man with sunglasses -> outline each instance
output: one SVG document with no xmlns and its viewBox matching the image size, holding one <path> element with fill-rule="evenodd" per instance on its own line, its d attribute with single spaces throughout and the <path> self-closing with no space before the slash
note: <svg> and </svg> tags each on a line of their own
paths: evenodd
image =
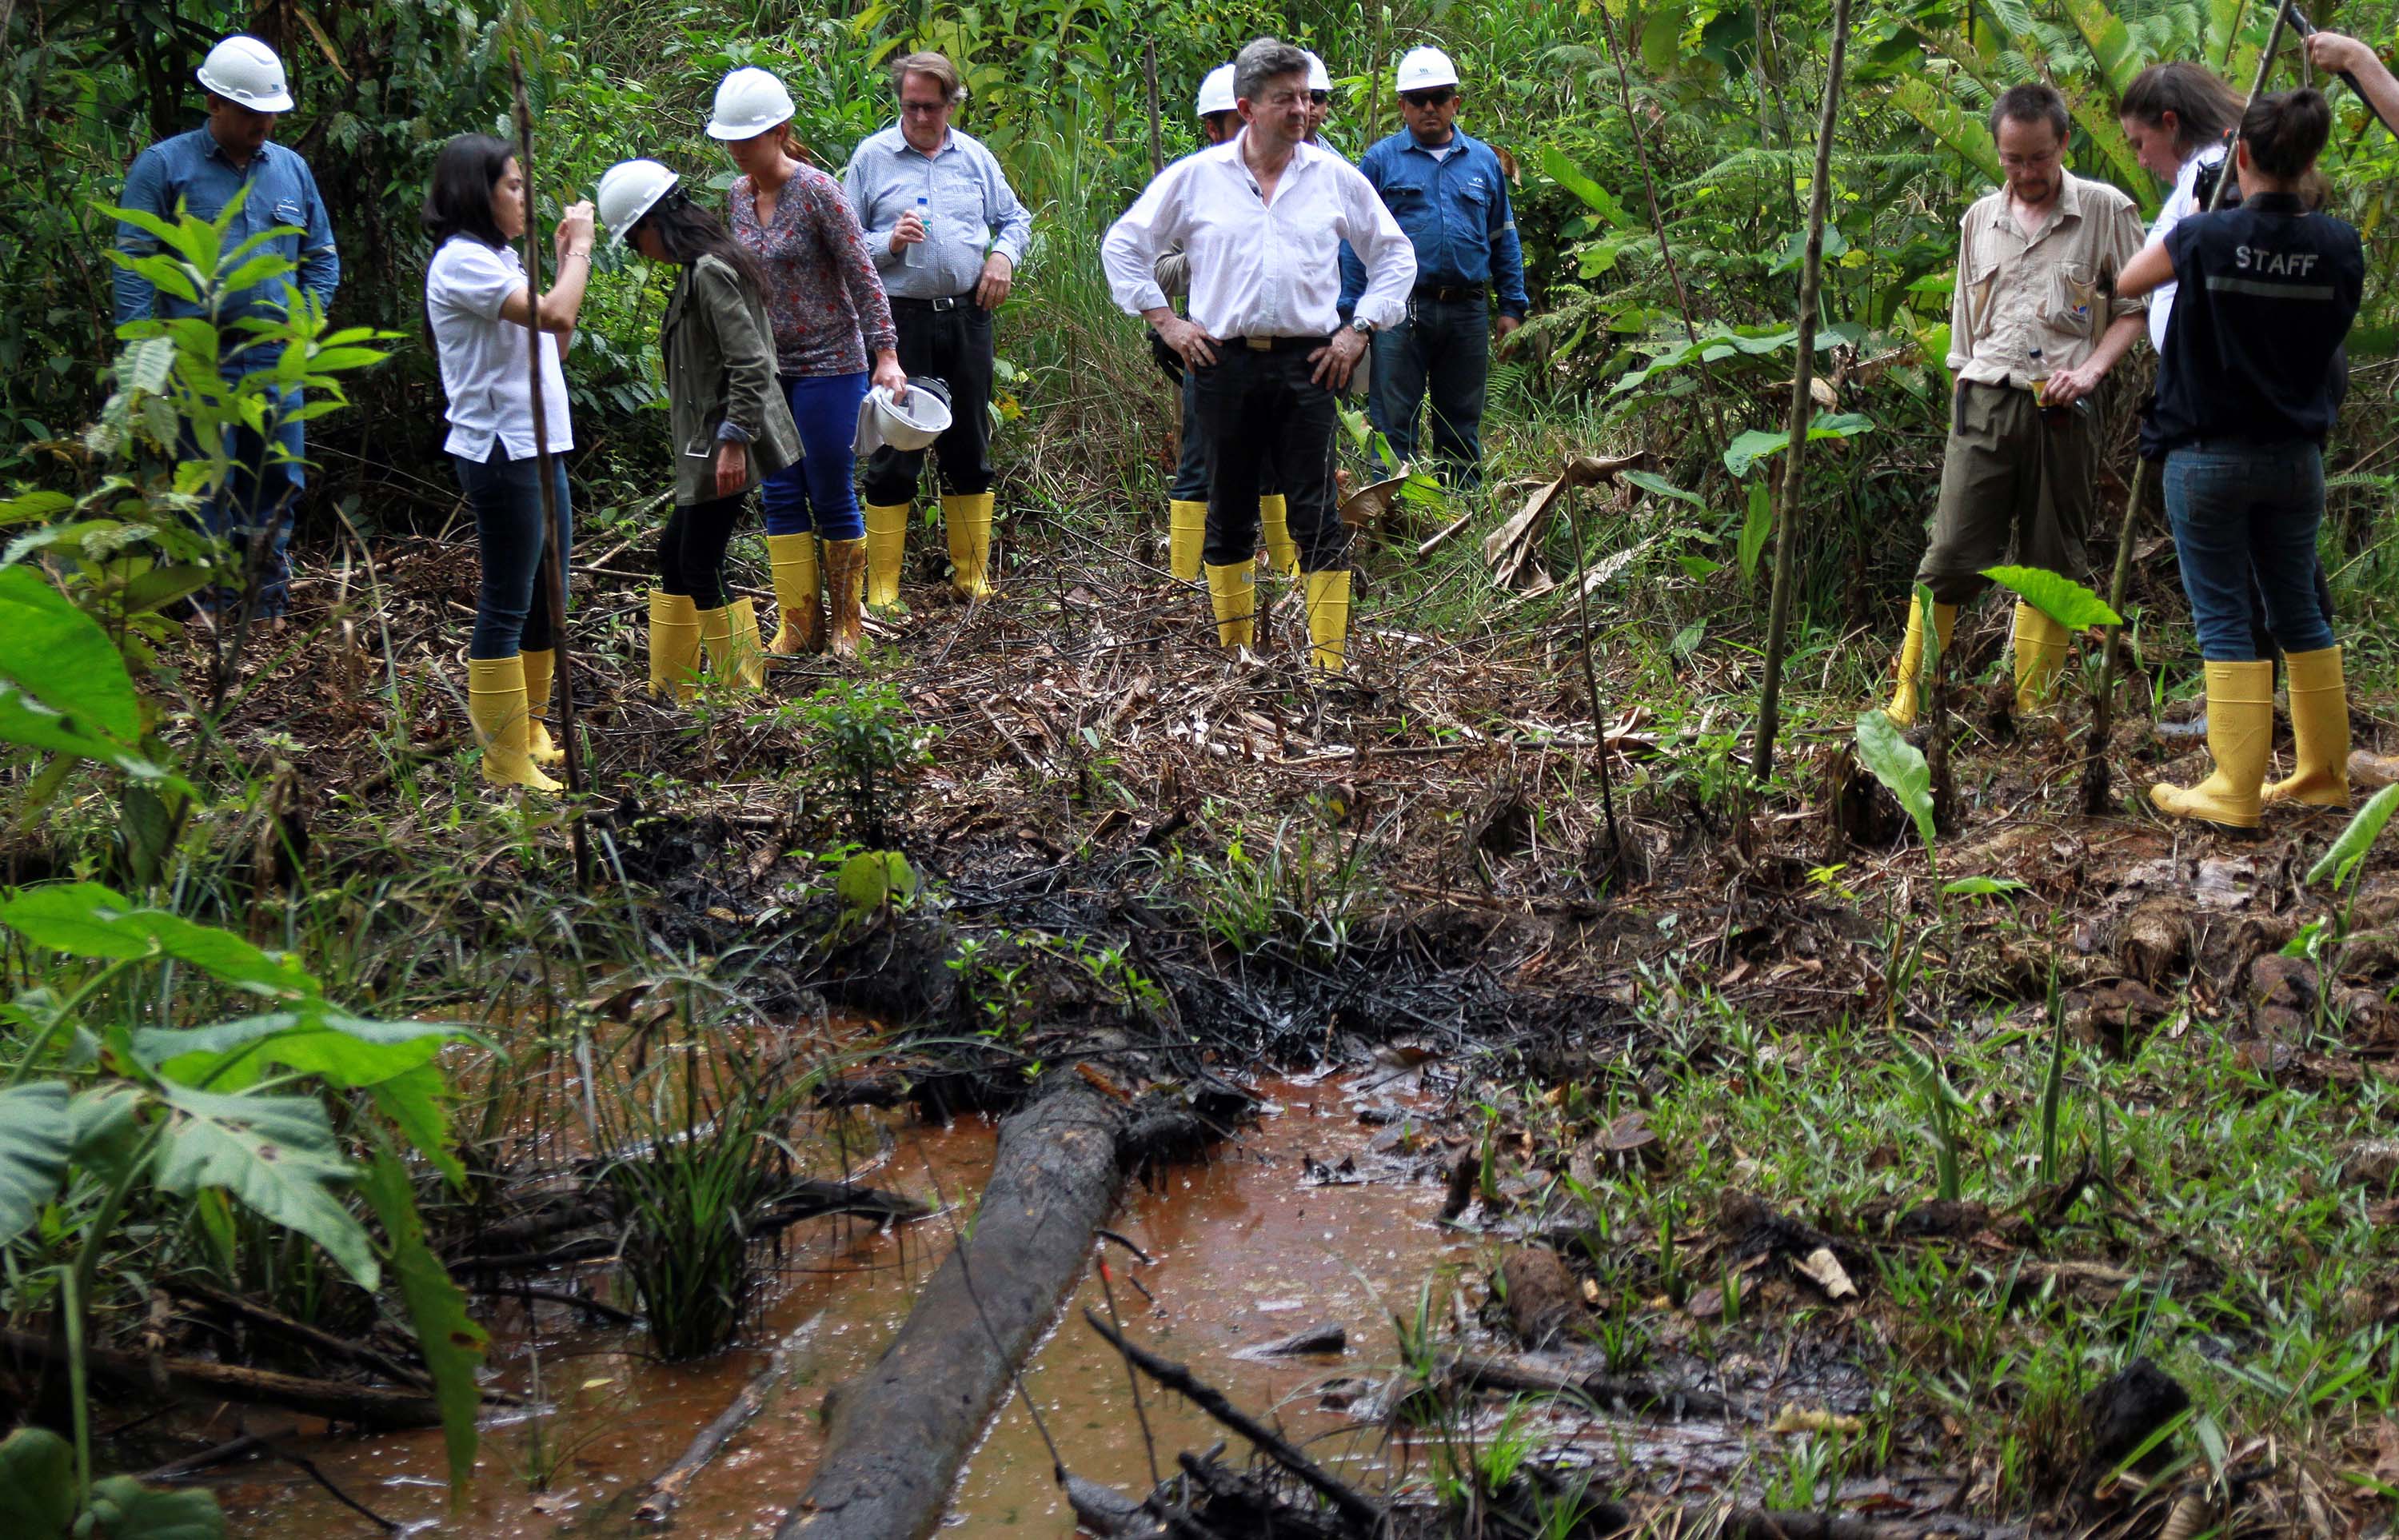
<svg viewBox="0 0 2399 1540">
<path fill-rule="evenodd" d="M 1333 500 L 1336 399 L 1376 329 L 1399 320 L 1416 267 L 1407 238 L 1368 184 L 1343 158 L 1306 142 L 1310 107 L 1305 54 L 1275 38 L 1258 38 L 1237 56 L 1235 91 L 1243 128 L 1232 141 L 1181 159 L 1159 174 L 1104 238 L 1101 256 L 1116 303 L 1146 320 L 1193 373 L 1199 413 L 1213 451 L 1202 558 L 1222 644 L 1238 650 L 1254 639 L 1254 569 L 1261 472 L 1271 472 L 1283 491 L 1302 577 L 1315 666 L 1330 673 L 1344 670 L 1350 588 L 1346 531 Z M 1175 316 L 1154 275 L 1158 256 L 1179 242 L 1190 257 L 1190 318 Z M 1367 273 L 1349 327 L 1339 321 L 1337 247 L 1347 239 Z"/>
<path fill-rule="evenodd" d="M 907 375 L 940 379 L 949 389 L 954 422 L 930 449 L 938 466 L 955 593 L 967 601 L 987 596 L 994 474 L 988 453 L 994 364 L 993 314 L 1006 299 L 1030 235 L 1030 215 L 987 147 L 951 125 L 951 116 L 969 93 L 956 64 L 939 52 L 904 55 L 892 67 L 901 120 L 860 142 L 842 179 L 891 305 L 901 367 Z M 895 606 L 907 526 L 927 450 L 902 451 L 885 444 L 869 457 L 864 479 L 868 605 L 880 609 Z"/>
<path fill-rule="evenodd" d="M 1417 414 L 1430 394 L 1432 452 L 1453 483 L 1471 488 L 1481 477 L 1480 425 L 1484 407 L 1494 323 L 1489 317 L 1489 290 L 1498 290 L 1498 336 L 1502 340 L 1522 324 L 1529 310 L 1520 243 L 1498 153 L 1456 127 L 1462 101 L 1456 66 L 1443 49 L 1415 48 L 1402 59 L 1396 78 L 1404 128 L 1371 146 L 1358 167 L 1411 239 L 1416 260 L 1416 283 L 1403 321 L 1376 338 L 1369 404 L 1370 417 L 1402 462 L 1416 458 Z M 1342 301 L 1345 312 L 1364 286 L 1363 269 L 1344 252 Z"/>
</svg>

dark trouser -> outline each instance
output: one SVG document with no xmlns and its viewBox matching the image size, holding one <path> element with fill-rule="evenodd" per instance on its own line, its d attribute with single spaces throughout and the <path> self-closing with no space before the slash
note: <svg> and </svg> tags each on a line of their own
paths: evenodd
<svg viewBox="0 0 2399 1540">
<path fill-rule="evenodd" d="M 854 445 L 860 404 L 871 385 L 868 372 L 788 378 L 781 380 L 801 439 L 803 459 L 762 482 L 761 492 L 766 531 L 770 536 L 815 533 L 823 539 L 853 539 L 863 535 L 863 524 L 854 485 Z"/>
<path fill-rule="evenodd" d="M 936 311 L 933 302 L 895 298 L 890 301 L 897 335 L 897 358 L 905 374 L 941 379 L 951 392 L 952 426 L 931 446 L 944 493 L 974 495 L 990 490 L 994 478 L 988 456 L 994 350 L 991 316 L 962 296 L 952 309 Z M 870 455 L 864 483 L 866 501 L 878 507 L 912 502 L 927 451 L 901 451 L 886 445 Z"/>
<path fill-rule="evenodd" d="M 746 499 L 737 495 L 675 508 L 664 528 L 659 546 L 660 589 L 671 595 L 690 597 L 698 610 L 725 608 L 727 602 L 723 578 L 725 554 L 734 527 Z"/>
<path fill-rule="evenodd" d="M 1272 475 L 1286 497 L 1289 527 L 1303 572 L 1333 570 L 1346 565 L 1348 533 L 1335 507 L 1333 476 L 1337 420 L 1334 392 L 1311 381 L 1308 354 L 1324 344 L 1323 338 L 1285 338 L 1269 349 L 1253 349 L 1240 338 L 1217 344 L 1217 364 L 1194 369 L 1198 414 L 1213 449 L 1203 561 L 1220 566 L 1253 561 L 1260 537 L 1258 504 L 1263 477 Z"/>
<path fill-rule="evenodd" d="M 1403 462 L 1417 457 L 1417 411 L 1430 394 L 1432 451 L 1444 474 L 1460 485 L 1473 487 L 1481 479 L 1480 423 L 1484 410 L 1490 351 L 1488 304 L 1483 296 L 1443 301 L 1421 295 L 1410 301 L 1407 320 L 1376 336 L 1369 405 L 1371 420 Z"/>
<path fill-rule="evenodd" d="M 2040 409 L 2027 389 L 1961 382 L 1954 401 L 1931 540 L 1916 577 L 1944 604 L 1963 604 L 1988 587 L 1983 569 L 2013 561 L 2081 581 L 2088 566 L 2085 547 L 2099 457 L 2094 408 Z"/>
<path fill-rule="evenodd" d="M 1199 414 L 1196 375 L 1186 368 L 1182 387 L 1182 450 L 1169 497 L 1173 501 L 1199 502 L 1207 499 L 1210 482 L 1208 457 L 1209 439 Z M 1278 485 L 1270 467 L 1261 466 L 1259 485 L 1262 495 L 1274 495 Z"/>
<path fill-rule="evenodd" d="M 2286 654 L 2318 651 L 2335 645 L 2335 638 L 2317 590 L 2316 536 L 2322 520 L 2324 495 L 2320 449 L 2311 441 L 2270 444 L 2221 443 L 2179 447 L 2167 453 L 2163 484 L 2167 511 L 2202 657 L 2214 662 L 2250 661 L 2267 655 L 2255 642 L 2250 593 L 2253 576 L 2272 638 Z"/>
<path fill-rule="evenodd" d="M 2250 625 L 2255 656 L 2264 658 L 2277 655 L 2281 651 L 2268 624 L 2263 595 L 2253 570 L 2249 585 L 2251 617 Z M 2313 587 L 2319 607 L 2327 626 L 2333 625 L 2336 618 L 2334 601 L 2320 558 L 2314 567 Z"/>
<path fill-rule="evenodd" d="M 197 511 L 207 532 L 230 543 L 245 580 L 251 544 L 258 532 L 271 525 L 275 531 L 262 567 L 255 615 L 280 616 L 289 605 L 288 550 L 291 517 L 305 483 L 305 422 L 291 417 L 304 403 L 303 393 L 294 388 L 284 395 L 278 417 L 264 437 L 246 426 L 226 429 L 224 450 L 230 463 L 224 484 Z M 193 596 L 203 608 L 227 608 L 239 600 L 238 588 L 223 586 Z M 197 445 L 186 439 L 185 458 L 198 458 Z"/>
<path fill-rule="evenodd" d="M 486 459 L 479 463 L 453 454 L 459 481 L 475 515 L 481 570 L 469 655 L 473 659 L 504 659 L 522 650 L 542 652 L 555 645 L 551 609 L 552 561 L 543 534 L 537 458 L 512 459 L 505 446 L 495 440 Z M 560 549 L 571 550 L 571 513 L 564 461 L 552 457 L 552 477 Z"/>
</svg>

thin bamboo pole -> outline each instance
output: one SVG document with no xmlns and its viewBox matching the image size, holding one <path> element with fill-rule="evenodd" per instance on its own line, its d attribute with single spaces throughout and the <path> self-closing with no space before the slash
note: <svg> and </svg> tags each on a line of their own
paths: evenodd
<svg viewBox="0 0 2399 1540">
<path fill-rule="evenodd" d="M 1824 223 L 1827 210 L 1832 148 L 1850 26 L 1850 0 L 1836 0 L 1824 99 L 1819 129 L 1808 223 L 1808 235 L 1798 304 L 1796 357 L 1789 419 L 1789 440 L 1783 463 L 1766 657 L 1752 778 L 1762 783 L 1770 777 L 1779 726 L 1781 676 L 1785 651 L 1808 433 L 1812 412 L 1812 364 L 1819 307 Z"/>
<path fill-rule="evenodd" d="M 529 384 L 539 497 L 548 552 L 549 601 L 554 654 L 554 708 L 569 795 L 579 797 L 586 789 L 574 710 L 574 679 L 566 615 L 567 565 L 554 487 L 554 462 L 549 445 L 542 369 L 544 333 L 540 330 L 541 268 L 534 211 L 535 182 L 530 105 L 522 60 L 512 47 L 509 56 L 519 142 L 517 158 L 527 198 L 522 256 L 526 275 Z M 568 819 L 578 885 L 589 886 L 591 877 L 591 857 L 586 827 L 578 808 Z"/>
</svg>

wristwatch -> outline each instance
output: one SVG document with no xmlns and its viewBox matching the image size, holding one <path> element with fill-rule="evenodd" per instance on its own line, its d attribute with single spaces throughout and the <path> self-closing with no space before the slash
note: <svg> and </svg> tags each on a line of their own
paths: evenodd
<svg viewBox="0 0 2399 1540">
<path fill-rule="evenodd" d="M 1349 324 L 1348 329 L 1357 333 L 1362 338 L 1371 339 L 1376 329 L 1363 317 L 1353 317 Z"/>
</svg>

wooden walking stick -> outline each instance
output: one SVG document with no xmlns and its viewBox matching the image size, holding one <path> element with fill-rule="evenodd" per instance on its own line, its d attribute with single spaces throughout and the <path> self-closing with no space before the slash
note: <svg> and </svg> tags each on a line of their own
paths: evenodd
<svg viewBox="0 0 2399 1540">
<path fill-rule="evenodd" d="M 567 562 L 554 485 L 554 460 L 549 448 L 542 370 L 543 333 L 540 328 L 541 271 L 534 212 L 533 128 L 525 79 L 520 56 L 512 47 L 509 56 L 519 142 L 517 155 L 526 199 L 522 258 L 526 275 L 529 385 L 542 522 L 548 552 L 549 599 L 554 650 L 553 704 L 569 794 L 579 796 L 586 789 L 574 713 L 573 676 L 566 617 Z M 569 818 L 577 884 L 588 886 L 591 874 L 591 857 L 585 823 L 578 811 Z"/>
<path fill-rule="evenodd" d="M 1752 777 L 1760 784 L 1770 778 L 1779 722 L 1781 676 L 1786 645 L 1803 466 L 1811 412 L 1812 358 L 1818 316 L 1824 224 L 1827 211 L 1831 155 L 1849 31 L 1850 0 L 1836 0 L 1825 93 L 1817 142 L 1797 320 L 1796 358 L 1776 540 L 1765 669 Z"/>
<path fill-rule="evenodd" d="M 2093 701 L 2092 727 L 2080 792 L 2084 814 L 2096 817 L 2106 811 L 2111 790 L 2107 754 L 2111 730 L 2121 623 L 2103 628 L 2100 673 Z M 2108 602 L 2111 611 L 2121 616 L 2126 600 L 2135 532 L 2150 466 L 2137 453 L 2120 531 Z M 2243 116 L 2265 88 L 2293 8 L 2287 5 L 2278 10 L 2267 43 L 2261 53 Z M 2238 122 L 2227 141 L 2225 158 L 2205 212 L 2218 211 L 2235 177 L 2239 130 Z"/>
</svg>

